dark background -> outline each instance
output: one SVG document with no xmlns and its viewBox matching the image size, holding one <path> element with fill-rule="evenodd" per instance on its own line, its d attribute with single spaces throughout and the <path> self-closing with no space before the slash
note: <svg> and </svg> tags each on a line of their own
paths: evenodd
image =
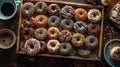
<svg viewBox="0 0 120 67">
<path fill-rule="evenodd" d="M 103 56 L 102 54 L 102 58 L 101 61 L 96 62 L 94 61 L 83 61 L 79 60 L 67 59 L 56 58 L 42 57 L 31 57 L 23 55 L 17 55 L 16 52 L 16 44 L 11 48 L 6 50 L 0 49 L 0 67 L 44 67 L 42 66 L 47 67 L 109 67 L 109 66 L 105 61 Z M 109 6 L 105 6 L 105 12 L 104 10 L 105 15 L 104 22 L 104 31 L 103 35 L 104 33 L 103 42 L 103 47 L 104 49 L 104 45 L 107 44 L 105 43 L 112 39 L 116 38 L 120 38 L 119 32 L 120 33 L 118 28 L 115 27 L 111 22 L 108 17 L 108 14 L 113 5 L 117 3 L 120 0 L 114 0 Z M 17 37 L 17 32 L 19 17 L 19 9 L 18 12 L 15 17 L 10 20 L 6 21 L 4 21 L 0 20 L 0 29 L 5 28 L 7 28 L 13 30 L 16 34 Z M 74 2 L 85 3 L 89 3 L 85 1 L 86 0 L 64 0 L 66 1 Z M 113 32 L 110 36 L 106 34 L 110 32 L 110 31 L 114 31 L 114 34 Z M 97 4 L 100 4 L 100 0 L 97 0 Z M 63 0 L 61 0 L 63 1 L 65 1 Z"/>
</svg>

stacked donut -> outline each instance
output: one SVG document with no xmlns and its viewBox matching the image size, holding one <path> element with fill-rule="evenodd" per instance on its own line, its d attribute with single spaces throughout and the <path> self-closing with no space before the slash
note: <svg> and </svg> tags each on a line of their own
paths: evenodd
<svg viewBox="0 0 120 67">
<path fill-rule="evenodd" d="M 100 31 L 100 22 L 102 17 L 101 12 L 99 9 L 89 9 L 88 11 L 84 8 L 76 8 L 72 6 L 68 5 L 61 7 L 57 4 L 54 3 L 50 4 L 45 3 L 40 1 L 41 2 L 37 2 L 34 4 L 31 2 L 25 2 L 22 7 L 22 16 L 23 16 L 21 24 L 21 34 L 25 42 L 24 43 L 25 52 L 30 55 L 36 55 L 40 53 L 48 53 L 53 54 L 68 55 L 72 55 L 74 50 L 76 51 L 75 56 L 86 57 L 90 57 L 91 54 L 95 52 L 92 50 L 97 50 L 98 44 L 98 39 Z M 87 22 L 85 21 L 88 20 Z"/>
</svg>

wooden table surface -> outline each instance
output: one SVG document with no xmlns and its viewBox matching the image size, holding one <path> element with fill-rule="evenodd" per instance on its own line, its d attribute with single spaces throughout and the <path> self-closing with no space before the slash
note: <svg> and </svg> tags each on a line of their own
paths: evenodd
<svg viewBox="0 0 120 67">
<path fill-rule="evenodd" d="M 62 67 L 60 66 L 65 67 L 95 67 L 93 66 L 98 67 L 109 67 L 109 66 L 105 61 L 103 56 L 102 54 L 102 58 L 101 61 L 97 62 L 93 61 L 82 61 L 78 60 L 64 59 L 55 58 L 41 57 L 32 58 L 32 57 L 20 55 L 17 55 L 15 49 L 16 51 L 16 45 L 15 45 L 11 48 L 6 50 L 0 49 L 0 67 L 44 67 L 42 66 L 47 67 Z M 114 0 L 111 4 L 110 6 L 105 6 L 105 11 L 104 26 L 104 31 L 103 35 L 104 33 L 103 44 L 103 49 L 104 47 L 104 46 L 106 43 L 107 42 L 111 39 L 118 38 L 120 38 L 119 31 L 120 30 L 116 28 L 111 22 L 108 17 L 109 10 L 110 10 L 113 5 L 119 1 L 120 0 Z M 0 29 L 7 28 L 13 30 L 16 34 L 17 37 L 17 32 L 19 17 L 18 13 L 13 19 L 6 21 L 4 21 L 0 20 Z M 84 3 L 88 3 L 84 0 L 66 0 L 65 1 L 75 2 Z M 113 33 L 112 34 L 111 36 L 110 36 L 106 34 L 110 32 L 111 31 L 115 32 Z M 99 4 L 100 2 L 100 0 L 96 0 L 98 1 Z M 60 0 L 63 1 L 65 0 Z"/>
</svg>

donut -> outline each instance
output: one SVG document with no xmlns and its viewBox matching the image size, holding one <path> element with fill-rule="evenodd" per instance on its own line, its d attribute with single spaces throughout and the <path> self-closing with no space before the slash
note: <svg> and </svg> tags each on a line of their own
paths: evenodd
<svg viewBox="0 0 120 67">
<path fill-rule="evenodd" d="M 25 28 L 25 27 L 29 28 L 30 27 L 34 27 L 34 23 L 31 21 L 26 20 L 22 20 L 21 27 L 21 28 Z"/>
<path fill-rule="evenodd" d="M 110 58 L 114 61 L 120 61 L 120 46 L 115 46 L 111 48 L 110 51 Z"/>
<path fill-rule="evenodd" d="M 21 31 L 21 33 L 24 39 L 26 40 L 30 38 L 34 37 L 34 29 L 32 28 L 23 28 Z"/>
<path fill-rule="evenodd" d="M 119 1 L 116 5 L 115 4 L 111 10 L 110 9 L 109 17 L 118 28 L 120 27 L 118 27 L 120 24 L 120 3 Z"/>
<path fill-rule="evenodd" d="M 97 9 L 90 9 L 88 12 L 88 20 L 93 23 L 98 23 L 101 19 L 102 18 L 101 11 Z"/>
<path fill-rule="evenodd" d="M 54 40 L 49 40 L 47 44 L 47 48 L 50 54 L 51 53 L 55 53 L 59 52 L 61 46 L 60 45 L 59 41 L 57 40 L 52 39 Z"/>
<path fill-rule="evenodd" d="M 73 28 L 74 22 L 70 19 L 64 19 L 62 20 L 60 25 L 62 29 L 67 30 L 71 30 Z"/>
<path fill-rule="evenodd" d="M 75 14 L 75 16 L 74 16 L 77 21 L 82 20 L 86 20 L 87 18 L 87 11 L 85 9 L 81 8 L 77 8 L 74 12 Z"/>
<path fill-rule="evenodd" d="M 85 38 L 83 34 L 78 33 L 74 33 L 73 36 L 72 41 L 71 39 L 73 46 L 78 47 L 82 46 L 85 41 Z"/>
<path fill-rule="evenodd" d="M 72 47 L 70 43 L 61 43 L 60 46 L 61 44 L 60 53 L 63 55 L 70 55 L 71 51 L 72 51 Z"/>
<path fill-rule="evenodd" d="M 48 19 L 48 25 L 51 27 L 57 27 L 60 23 L 60 18 L 56 16 L 50 16 Z"/>
<path fill-rule="evenodd" d="M 59 13 L 60 9 L 60 7 L 56 4 L 50 4 L 48 8 L 48 11 L 50 15 L 57 15 Z"/>
<path fill-rule="evenodd" d="M 47 25 L 48 21 L 48 20 L 47 16 L 43 15 L 37 15 L 35 18 L 35 23 L 36 27 L 45 27 Z"/>
<path fill-rule="evenodd" d="M 78 22 L 74 23 L 74 30 L 80 33 L 84 33 L 87 29 L 87 25 L 86 22 L 80 21 L 76 21 Z"/>
<path fill-rule="evenodd" d="M 97 37 L 90 35 L 92 36 L 87 36 L 86 39 L 85 46 L 89 49 L 95 49 L 98 45 L 98 41 Z"/>
<path fill-rule="evenodd" d="M 34 33 L 36 38 L 40 40 L 44 40 L 47 36 L 47 30 L 44 28 L 37 28 Z"/>
<path fill-rule="evenodd" d="M 54 39 L 58 38 L 60 34 L 60 32 L 58 28 L 56 27 L 50 27 L 48 30 L 48 34 L 49 38 Z"/>
<path fill-rule="evenodd" d="M 72 33 L 70 31 L 66 30 L 62 30 L 60 33 L 60 37 L 59 38 L 61 42 L 67 42 L 71 40 L 72 38 Z"/>
<path fill-rule="evenodd" d="M 87 29 L 88 29 L 88 33 L 92 35 L 96 35 L 100 32 L 100 28 L 99 24 L 95 24 L 89 23 Z"/>
<path fill-rule="evenodd" d="M 74 15 L 74 8 L 71 6 L 65 5 L 67 6 L 65 6 L 60 10 L 60 14 L 61 14 L 63 18 L 69 19 L 73 17 Z"/>
<path fill-rule="evenodd" d="M 31 39 L 26 40 L 24 47 L 27 54 L 31 55 L 29 56 L 33 56 L 37 54 L 38 54 L 38 53 L 40 49 L 41 48 L 40 43 L 37 39 L 33 38 L 29 38 Z"/>
<path fill-rule="evenodd" d="M 90 50 L 86 49 L 79 49 L 78 51 L 78 55 L 82 57 L 85 57 L 86 58 L 90 56 L 91 52 Z"/>
<path fill-rule="evenodd" d="M 40 41 L 40 43 L 41 47 L 39 52 L 42 53 L 43 53 L 47 50 L 47 46 L 45 41 Z"/>
<path fill-rule="evenodd" d="M 35 4 L 35 11 L 39 14 L 46 14 L 48 9 L 48 7 L 46 3 L 44 2 L 38 2 L 36 3 Z"/>
<path fill-rule="evenodd" d="M 102 4 L 105 5 L 109 5 L 110 4 L 112 0 L 101 0 Z"/>
<path fill-rule="evenodd" d="M 22 15 L 25 16 L 29 17 L 33 15 L 35 11 L 34 6 L 34 4 L 30 2 L 25 2 L 22 7 Z"/>
</svg>

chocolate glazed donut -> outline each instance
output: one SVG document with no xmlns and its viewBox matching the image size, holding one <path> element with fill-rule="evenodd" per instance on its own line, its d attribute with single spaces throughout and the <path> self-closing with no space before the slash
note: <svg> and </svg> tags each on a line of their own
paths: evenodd
<svg viewBox="0 0 120 67">
<path fill-rule="evenodd" d="M 55 15 L 59 14 L 60 8 L 57 4 L 50 4 L 48 8 L 48 12 L 52 15 Z"/>
<path fill-rule="evenodd" d="M 40 43 L 41 47 L 39 52 L 42 53 L 43 53 L 47 50 L 47 46 L 45 41 L 40 41 Z"/>
<path fill-rule="evenodd" d="M 87 30 L 88 28 L 88 33 L 92 35 L 96 35 L 99 34 L 100 30 L 100 28 L 99 24 L 94 24 L 90 23 L 89 22 L 88 26 Z"/>
<path fill-rule="evenodd" d="M 22 35 L 25 40 L 29 39 L 30 38 L 34 37 L 34 29 L 32 28 L 24 28 L 20 31 L 22 31 Z"/>
</svg>

